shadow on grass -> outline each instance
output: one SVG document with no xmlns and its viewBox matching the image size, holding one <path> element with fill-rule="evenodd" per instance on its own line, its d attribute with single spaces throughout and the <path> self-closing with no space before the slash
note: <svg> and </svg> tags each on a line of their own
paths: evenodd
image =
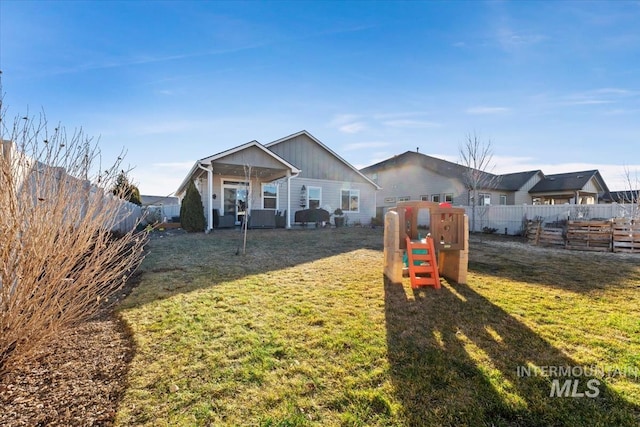
<svg viewBox="0 0 640 427">
<path fill-rule="evenodd" d="M 441 290 L 428 289 L 416 291 L 408 295 L 402 285 L 388 283 L 385 278 L 385 311 L 389 359 L 394 383 L 408 425 L 574 426 L 593 425 L 637 426 L 640 419 L 640 408 L 626 401 L 601 381 L 595 387 L 598 397 L 550 397 L 553 381 L 558 380 L 561 387 L 566 380 L 578 380 L 577 393 L 595 393 L 586 383 L 594 377 L 581 376 L 571 377 L 547 375 L 519 375 L 519 368 L 531 364 L 541 367 L 578 367 L 573 360 L 541 338 L 533 331 L 466 285 L 444 285 Z"/>
<path fill-rule="evenodd" d="M 225 282 L 237 280 L 247 276 L 280 270 L 325 258 L 362 249 L 382 250 L 382 228 L 375 229 L 355 227 L 337 229 L 275 230 L 248 230 L 246 254 L 242 254 L 243 236 L 240 230 L 217 230 L 209 234 L 199 233 L 187 234 L 157 233 L 151 236 L 148 246 L 148 253 L 139 270 L 142 278 L 139 287 L 122 303 L 121 308 L 143 305 L 149 302 L 213 286 Z"/>
<path fill-rule="evenodd" d="M 571 251 L 558 248 L 546 248 L 533 246 L 526 243 L 494 239 L 482 242 L 475 240 L 470 242 L 469 263 L 469 270 L 484 274 L 516 281 L 532 283 L 579 293 L 590 293 L 612 288 L 627 287 L 630 279 L 640 283 L 640 269 L 638 265 L 640 257 L 626 254 L 579 251 Z M 577 274 L 566 274 L 569 266 Z"/>
</svg>

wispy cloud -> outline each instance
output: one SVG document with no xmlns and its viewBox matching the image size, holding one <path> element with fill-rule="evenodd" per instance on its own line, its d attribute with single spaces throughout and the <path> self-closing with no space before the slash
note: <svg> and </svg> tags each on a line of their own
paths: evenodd
<svg viewBox="0 0 640 427">
<path fill-rule="evenodd" d="M 599 89 L 590 90 L 582 92 L 574 93 L 561 97 L 558 103 L 561 105 L 593 105 L 610 104 L 615 103 L 625 98 L 636 97 L 640 95 L 640 93 L 626 89 L 616 88 L 597 88 Z"/>
<path fill-rule="evenodd" d="M 398 119 L 428 116 L 432 113 L 425 111 L 405 111 L 403 112 L 379 113 L 373 115 L 373 118 L 379 120 Z"/>
<path fill-rule="evenodd" d="M 366 124 L 362 122 L 355 122 L 347 124 L 338 127 L 339 130 L 344 133 L 353 134 L 358 133 L 366 129 Z"/>
<path fill-rule="evenodd" d="M 354 134 L 364 130 L 368 127 L 365 122 L 361 120 L 363 117 L 362 115 L 352 114 L 342 114 L 334 116 L 329 125 L 336 128 L 341 132 L 350 134 Z"/>
<path fill-rule="evenodd" d="M 510 112 L 510 108 L 505 107 L 483 106 L 477 106 L 475 107 L 471 107 L 464 111 L 468 114 L 475 115 L 483 115 L 502 114 Z"/>
<path fill-rule="evenodd" d="M 231 48 L 171 55 L 155 54 L 143 54 L 131 57 L 107 58 L 99 58 L 92 61 L 67 67 L 54 69 L 51 74 L 70 74 L 97 70 L 123 67 L 167 62 L 202 57 L 221 55 L 239 52 L 241 51 L 259 48 L 264 46 L 268 43 L 254 43 L 243 46 Z"/>
<path fill-rule="evenodd" d="M 548 39 L 546 35 L 534 33 L 529 33 L 522 31 L 515 31 L 504 26 L 497 31 L 496 38 L 502 48 L 509 51 L 526 47 L 540 43 Z"/>
<path fill-rule="evenodd" d="M 382 124 L 389 127 L 400 128 L 414 128 L 412 129 L 421 128 L 436 128 L 441 126 L 443 124 L 432 121 L 417 120 L 405 119 L 399 119 L 397 120 L 393 120 L 383 121 Z"/>
</svg>

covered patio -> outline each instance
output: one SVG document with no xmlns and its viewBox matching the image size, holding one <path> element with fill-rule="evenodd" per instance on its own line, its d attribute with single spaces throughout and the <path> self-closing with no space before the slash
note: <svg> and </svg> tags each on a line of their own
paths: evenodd
<svg viewBox="0 0 640 427">
<path fill-rule="evenodd" d="M 207 232 L 216 227 L 232 227 L 245 221 L 248 213 L 254 219 L 248 224 L 257 227 L 269 226 L 277 213 L 283 214 L 286 229 L 291 227 L 291 201 L 290 180 L 302 171 L 256 141 L 252 141 L 235 148 L 198 160 L 176 192 L 179 197 L 183 198 L 189 181 L 193 180 L 202 197 L 207 223 Z"/>
</svg>

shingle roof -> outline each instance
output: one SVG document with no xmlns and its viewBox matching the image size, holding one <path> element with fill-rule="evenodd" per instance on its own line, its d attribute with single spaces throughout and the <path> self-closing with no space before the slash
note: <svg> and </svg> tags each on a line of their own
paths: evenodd
<svg viewBox="0 0 640 427">
<path fill-rule="evenodd" d="M 517 191 L 528 181 L 535 175 L 542 172 L 539 170 L 529 171 L 521 172 L 499 175 L 499 183 L 496 189 L 508 191 Z"/>
<path fill-rule="evenodd" d="M 427 155 L 412 151 L 406 152 L 362 169 L 361 171 L 366 174 L 374 173 L 381 170 L 390 169 L 405 165 L 417 165 L 434 172 L 445 177 L 462 180 L 467 171 L 467 167 L 462 165 Z M 482 181 L 492 183 L 491 187 L 497 190 L 515 191 L 521 188 L 529 179 L 541 171 L 531 171 L 514 173 L 501 175 L 497 175 L 486 172 L 482 172 L 484 176 Z"/>
<path fill-rule="evenodd" d="M 597 174 L 599 178 L 599 170 L 587 170 L 589 171 L 584 171 L 547 175 L 533 187 L 528 191 L 531 193 L 558 191 L 576 191 L 581 189 Z M 598 178 L 599 183 L 604 187 L 605 192 L 608 192 L 606 185 L 602 179 Z"/>
<path fill-rule="evenodd" d="M 392 169 L 396 167 L 410 164 L 420 166 L 433 171 L 443 176 L 451 178 L 461 178 L 466 170 L 464 166 L 451 162 L 412 151 L 406 152 L 362 169 L 361 171 L 366 174 L 386 169 Z"/>
<path fill-rule="evenodd" d="M 619 203 L 626 203 L 637 202 L 640 198 L 640 190 L 623 190 L 621 191 L 610 191 L 610 196 L 612 201 Z"/>
</svg>

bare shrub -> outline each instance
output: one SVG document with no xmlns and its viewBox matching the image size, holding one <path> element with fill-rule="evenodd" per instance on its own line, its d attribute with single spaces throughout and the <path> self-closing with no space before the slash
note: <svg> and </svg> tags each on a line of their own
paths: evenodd
<svg viewBox="0 0 640 427">
<path fill-rule="evenodd" d="M 61 126 L 49 130 L 44 114 L 36 119 L 25 117 L 8 124 L 4 121 L 5 111 L 0 111 L 1 126 L 0 183 L 0 374 L 29 357 L 43 343 L 60 331 L 92 316 L 104 301 L 120 287 L 141 261 L 146 235 L 131 231 L 115 237 L 111 231 L 120 219 L 118 215 L 123 201 L 108 192 L 120 172 L 120 159 L 105 169 L 101 166 L 98 148 L 79 129 L 69 136 Z"/>
</svg>

